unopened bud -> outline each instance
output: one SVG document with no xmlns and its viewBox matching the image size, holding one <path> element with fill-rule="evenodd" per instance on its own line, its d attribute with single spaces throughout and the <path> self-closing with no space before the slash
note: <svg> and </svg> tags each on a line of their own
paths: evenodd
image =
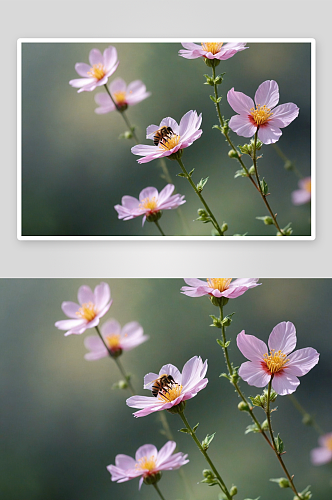
<svg viewBox="0 0 332 500">
<path fill-rule="evenodd" d="M 241 411 L 248 411 L 249 409 L 249 408 L 248 404 L 243 401 L 241 401 L 238 405 L 238 409 Z"/>
<path fill-rule="evenodd" d="M 232 497 L 236 495 L 238 491 L 236 486 L 232 486 L 230 490 L 230 494 Z"/>
<path fill-rule="evenodd" d="M 228 225 L 227 223 L 223 223 L 222 228 L 221 226 L 221 231 L 224 232 L 226 232 L 228 229 Z"/>
<path fill-rule="evenodd" d="M 233 149 L 228 152 L 228 156 L 231 158 L 238 158 L 238 153 Z"/>
</svg>

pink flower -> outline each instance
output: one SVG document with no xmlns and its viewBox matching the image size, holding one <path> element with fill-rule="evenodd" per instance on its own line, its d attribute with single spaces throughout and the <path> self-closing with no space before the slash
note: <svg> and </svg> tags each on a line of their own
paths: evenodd
<svg viewBox="0 0 332 500">
<path fill-rule="evenodd" d="M 203 57 L 210 59 L 226 60 L 230 58 L 240 51 L 247 49 L 246 43 L 240 43 L 230 42 L 225 44 L 222 42 L 206 42 L 199 45 L 192 43 L 181 43 L 185 50 L 180 50 L 179 55 L 185 58 L 189 59 L 193 59 Z"/>
<path fill-rule="evenodd" d="M 117 205 L 114 207 L 118 214 L 119 219 L 129 220 L 143 215 L 142 226 L 145 224 L 146 218 L 163 210 L 170 209 L 174 209 L 185 203 L 184 196 L 179 194 L 171 195 L 174 190 L 174 185 L 169 184 L 159 193 L 155 187 L 148 187 L 142 190 L 138 199 L 131 196 L 126 196 L 122 197 L 122 205 Z"/>
<path fill-rule="evenodd" d="M 148 335 L 144 335 L 142 326 L 137 322 L 131 322 L 126 324 L 122 329 L 119 323 L 114 318 L 104 323 L 100 328 L 102 336 L 106 344 L 112 353 L 119 353 L 119 351 L 129 351 L 149 339 Z M 102 341 L 99 336 L 95 335 L 87 336 L 84 340 L 84 345 L 90 352 L 85 355 L 85 360 L 97 360 L 108 356 L 109 354 Z"/>
<path fill-rule="evenodd" d="M 119 77 L 110 83 L 109 90 L 117 106 L 120 110 L 136 104 L 150 96 L 152 92 L 147 92 L 145 86 L 142 81 L 138 80 L 133 81 L 127 86 L 124 80 Z M 94 110 L 98 114 L 104 114 L 115 110 L 116 108 L 112 100 L 107 93 L 99 93 L 95 95 L 95 100 L 99 107 Z"/>
<path fill-rule="evenodd" d="M 133 147 L 131 150 L 132 154 L 144 156 L 138 160 L 138 163 L 147 163 L 154 159 L 172 155 L 172 154 L 189 146 L 197 139 L 201 136 L 202 132 L 199 128 L 202 120 L 202 115 L 197 115 L 197 111 L 189 111 L 181 118 L 180 125 L 171 117 L 167 117 L 162 120 L 159 126 L 155 125 L 148 126 L 146 131 L 147 133 L 146 137 L 153 140 L 155 145 L 153 146 L 140 144 Z"/>
<path fill-rule="evenodd" d="M 75 68 L 76 72 L 83 78 L 71 80 L 69 84 L 74 87 L 79 88 L 78 93 L 85 91 L 93 91 L 98 86 L 106 85 L 109 76 L 111 76 L 117 69 L 119 62 L 117 59 L 117 52 L 114 46 L 109 46 L 102 55 L 98 49 L 93 49 L 90 51 L 89 58 L 90 65 L 83 63 L 76 63 Z"/>
<path fill-rule="evenodd" d="M 320 436 L 318 440 L 320 447 L 316 448 L 311 451 L 311 462 L 315 465 L 319 465 L 327 463 L 332 461 L 332 433 L 330 433 Z"/>
<path fill-rule="evenodd" d="M 189 462 L 186 455 L 180 452 L 173 454 L 177 444 L 173 441 L 169 441 L 158 451 L 154 445 L 148 444 L 141 446 L 136 452 L 135 459 L 127 455 L 120 454 L 116 456 L 115 461 L 116 466 L 112 465 L 107 466 L 107 470 L 112 474 L 112 481 L 116 481 L 119 483 L 141 476 L 139 483 L 139 490 L 144 480 L 157 475 L 164 470 L 175 470 Z M 156 482 L 160 478 L 156 478 Z"/>
<path fill-rule="evenodd" d="M 188 286 L 184 286 L 180 289 L 182 293 L 191 297 L 200 297 L 204 295 L 212 295 L 216 297 L 236 298 L 244 293 L 249 289 L 258 286 L 258 278 L 247 278 L 235 279 L 232 283 L 232 278 L 208 278 L 206 282 L 196 278 L 184 279 Z"/>
<path fill-rule="evenodd" d="M 86 285 L 80 287 L 78 291 L 78 301 L 80 305 L 73 302 L 63 302 L 61 307 L 64 313 L 71 319 L 58 321 L 54 325 L 61 330 L 68 330 L 65 334 L 65 336 L 72 334 L 82 334 L 86 329 L 95 327 L 99 324 L 100 318 L 106 314 L 112 304 L 110 288 L 108 284 L 102 282 L 96 286 L 94 292 Z"/>
<path fill-rule="evenodd" d="M 270 354 L 265 343 L 254 336 L 245 334 L 244 330 L 237 335 L 237 343 L 238 347 L 242 353 L 249 361 L 242 364 L 239 370 L 239 375 L 250 385 L 258 387 L 264 387 L 272 380 L 272 388 L 280 395 L 292 394 L 300 383 L 297 377 L 302 376 L 309 372 L 318 362 L 319 358 L 319 353 L 314 349 L 310 347 L 298 350 L 290 354 L 294 349 L 296 345 L 296 329 L 292 322 L 282 322 L 274 327 L 269 337 L 268 343 Z"/>
<path fill-rule="evenodd" d="M 298 183 L 300 189 L 292 192 L 292 203 L 295 205 L 299 205 L 307 203 L 311 200 L 311 177 L 307 177 L 305 178 L 300 180 Z"/>
<path fill-rule="evenodd" d="M 233 116 L 230 120 L 229 125 L 232 130 L 239 135 L 245 137 L 252 137 L 258 130 L 258 138 L 265 144 L 276 143 L 282 134 L 280 129 L 289 125 L 299 114 L 299 109 L 294 103 L 288 103 L 275 107 L 279 101 L 279 90 L 277 82 L 273 80 L 267 80 L 260 85 L 256 91 L 255 98 L 256 108 L 252 99 L 241 92 L 234 91 L 234 87 L 229 91 L 227 95 L 228 102 L 232 108 L 238 115 Z"/>
<path fill-rule="evenodd" d="M 159 374 L 153 373 L 148 373 L 144 378 L 144 388 L 152 390 L 156 397 L 141 396 L 133 396 L 127 399 L 127 405 L 134 408 L 140 408 L 140 411 L 134 413 L 134 417 L 142 417 L 157 411 L 166 410 L 171 408 L 179 404 L 183 401 L 193 398 L 200 390 L 204 389 L 208 382 L 208 378 L 204 378 L 207 370 L 207 360 L 203 363 L 200 357 L 195 356 L 186 362 L 181 373 L 174 365 L 170 364 L 165 365 L 160 369 Z"/>
</svg>

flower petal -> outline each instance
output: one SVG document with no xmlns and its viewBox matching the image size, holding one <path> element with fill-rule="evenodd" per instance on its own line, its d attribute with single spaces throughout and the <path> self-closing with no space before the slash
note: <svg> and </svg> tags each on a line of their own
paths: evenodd
<svg viewBox="0 0 332 500">
<path fill-rule="evenodd" d="M 319 354 L 314 348 L 308 347 L 307 348 L 299 349 L 288 356 L 289 361 L 288 363 L 283 370 L 288 374 L 302 376 L 306 374 L 318 363 L 319 359 Z"/>
<path fill-rule="evenodd" d="M 276 351 L 280 350 L 287 355 L 295 349 L 297 340 L 296 337 L 296 329 L 293 323 L 284 321 L 276 325 L 273 329 L 270 335 L 268 340 L 268 344 L 270 351 L 273 349 Z"/>
<path fill-rule="evenodd" d="M 111 319 L 107 321 L 101 326 L 101 332 L 103 336 L 104 337 L 110 335 L 117 335 L 121 333 L 121 327 L 120 323 L 116 320 L 115 319 Z"/>
<path fill-rule="evenodd" d="M 80 287 L 78 291 L 78 300 L 81 305 L 85 303 L 90 303 L 88 302 L 94 303 L 94 295 L 90 287 L 86 285 L 84 285 Z"/>
<path fill-rule="evenodd" d="M 271 379 L 271 375 L 263 369 L 261 361 L 249 361 L 244 363 L 240 365 L 239 373 L 240 377 L 244 380 L 250 385 L 258 387 L 263 387 L 267 385 Z"/>
<path fill-rule="evenodd" d="M 180 372 L 174 365 L 170 364 L 165 364 L 167 365 L 163 365 L 159 372 L 159 376 L 164 374 L 171 375 L 176 383 L 182 384 L 182 377 Z"/>
<path fill-rule="evenodd" d="M 252 137 L 255 133 L 257 129 L 257 126 L 252 123 L 249 119 L 247 115 L 246 116 L 242 115 L 236 115 L 232 116 L 229 122 L 229 126 L 233 132 L 234 132 L 243 137 Z"/>
<path fill-rule="evenodd" d="M 103 282 L 101 283 L 95 287 L 94 294 L 94 303 L 95 303 L 98 310 L 99 311 L 101 311 L 106 305 L 109 301 L 111 297 L 111 293 L 109 285 Z"/>
<path fill-rule="evenodd" d="M 132 457 L 122 454 L 120 454 L 116 456 L 115 460 L 115 464 L 116 466 L 124 471 L 135 468 L 136 462 Z"/>
<path fill-rule="evenodd" d="M 255 100 L 256 106 L 258 105 L 262 106 L 265 105 L 270 109 L 274 107 L 278 104 L 279 100 L 279 88 L 277 82 L 273 80 L 268 80 L 259 85 L 255 95 Z"/>
<path fill-rule="evenodd" d="M 316 448 L 312 450 L 311 450 L 310 454 L 313 465 L 321 465 L 330 462 L 332 459 L 332 450 L 331 450 L 327 448 Z"/>
<path fill-rule="evenodd" d="M 138 460 L 145 457 L 150 457 L 154 456 L 156 459 L 158 453 L 157 449 L 154 445 L 150 444 L 147 444 L 142 446 L 136 451 L 135 458 L 136 462 L 140 461 Z"/>
<path fill-rule="evenodd" d="M 146 198 L 151 199 L 154 197 L 157 201 L 158 199 L 158 190 L 154 187 L 146 187 L 141 191 L 139 195 L 139 199 L 141 202 L 146 199 Z"/>
<path fill-rule="evenodd" d="M 298 116 L 299 112 L 299 108 L 293 103 L 287 103 L 276 107 L 273 111 L 273 114 L 268 123 L 274 127 L 282 128 L 287 126 Z"/>
<path fill-rule="evenodd" d="M 151 372 L 144 376 L 144 384 L 143 388 L 151 390 L 152 388 L 153 383 L 159 376 L 158 374 Z"/>
<path fill-rule="evenodd" d="M 237 345 L 239 349 L 245 357 L 251 361 L 256 361 L 261 362 L 264 356 L 268 351 L 266 344 L 261 340 L 254 336 L 250 335 L 246 335 L 243 329 L 237 336 Z"/>
<path fill-rule="evenodd" d="M 92 49 L 90 52 L 89 57 L 89 61 L 91 66 L 98 64 L 104 64 L 104 60 L 102 55 L 100 51 L 97 49 Z"/>
<path fill-rule="evenodd" d="M 270 125 L 270 121 L 263 126 L 260 126 L 258 130 L 258 138 L 265 144 L 271 144 L 277 142 L 282 134 L 281 130 L 278 128 L 274 126 Z"/>
<path fill-rule="evenodd" d="M 283 370 L 275 374 L 272 380 L 272 388 L 280 395 L 285 395 L 293 393 L 296 389 L 300 383 L 300 382 L 296 376 L 286 373 L 286 369 Z"/>
<path fill-rule="evenodd" d="M 77 304 L 73 302 L 69 301 L 65 302 L 63 302 L 61 306 L 62 310 L 69 318 L 78 319 L 78 315 L 76 314 L 79 310 L 80 306 Z"/>
<path fill-rule="evenodd" d="M 233 87 L 227 94 L 227 99 L 229 104 L 235 112 L 241 115 L 246 115 L 250 114 L 250 109 L 254 107 L 254 103 L 252 99 L 248 96 L 241 92 L 235 91 Z"/>
<path fill-rule="evenodd" d="M 110 83 L 109 88 L 110 91 L 112 95 L 116 92 L 126 92 L 127 85 L 126 85 L 125 81 L 121 78 L 116 78 Z"/>
<path fill-rule="evenodd" d="M 90 72 L 91 68 L 88 64 L 84 63 L 76 63 L 75 65 L 75 69 L 78 74 L 83 77 L 89 78 L 88 72 Z"/>
<path fill-rule="evenodd" d="M 176 443 L 173 441 L 169 441 L 159 450 L 157 458 L 157 467 L 162 464 L 167 460 L 168 460 L 174 451 L 176 447 Z"/>
</svg>

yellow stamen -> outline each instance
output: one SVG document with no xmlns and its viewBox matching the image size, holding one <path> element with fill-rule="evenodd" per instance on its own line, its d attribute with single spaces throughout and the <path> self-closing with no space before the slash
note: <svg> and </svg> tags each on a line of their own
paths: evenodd
<svg viewBox="0 0 332 500">
<path fill-rule="evenodd" d="M 170 386 L 167 386 L 160 390 L 158 394 L 158 399 L 166 403 L 170 402 L 174 400 L 178 397 L 179 397 L 182 391 L 183 386 L 179 384 L 175 383 Z"/>
<path fill-rule="evenodd" d="M 153 455 L 149 457 L 145 456 L 139 459 L 135 465 L 135 468 L 139 470 L 146 470 L 151 471 L 155 469 L 156 467 L 156 459 L 154 455 Z"/>
<path fill-rule="evenodd" d="M 223 44 L 223 42 L 208 42 L 204 43 L 201 43 L 201 45 L 204 51 L 209 52 L 210 52 L 214 55 L 220 51 Z"/>
<path fill-rule="evenodd" d="M 289 360 L 284 353 L 280 350 L 276 352 L 273 348 L 270 352 L 270 356 L 268 353 L 264 354 L 264 360 L 266 364 L 267 367 L 272 374 L 276 373 L 280 371 L 284 368 L 284 366 Z"/>
<path fill-rule="evenodd" d="M 124 91 L 118 91 L 120 92 L 115 92 L 113 93 L 113 97 L 115 101 L 119 106 L 124 106 L 122 105 L 126 104 L 126 92 Z"/>
<path fill-rule="evenodd" d="M 210 288 L 217 289 L 221 292 L 222 292 L 228 289 L 231 281 L 232 281 L 232 278 L 210 278 L 206 280 Z"/>
<path fill-rule="evenodd" d="M 144 209 L 152 210 L 156 208 L 157 206 L 157 198 L 155 197 L 149 198 L 147 197 L 142 200 L 139 205 L 139 208 Z"/>
<path fill-rule="evenodd" d="M 113 335 L 106 336 L 105 340 L 110 350 L 118 350 L 120 347 L 120 334 L 111 334 Z"/>
<path fill-rule="evenodd" d="M 328 438 L 327 438 L 325 442 L 325 447 L 332 451 L 332 436 Z"/>
<path fill-rule="evenodd" d="M 257 103 L 256 108 L 257 109 L 253 108 L 250 109 L 250 113 L 254 121 L 258 126 L 262 125 L 268 121 L 269 117 L 273 115 L 270 108 L 269 107 L 268 109 L 266 105 L 260 106 L 262 105 L 258 104 Z"/>
<path fill-rule="evenodd" d="M 100 63 L 98 64 L 94 64 L 90 71 L 87 74 L 92 77 L 96 78 L 97 80 L 101 80 L 105 75 L 106 72 L 104 66 Z"/>
<path fill-rule="evenodd" d="M 304 188 L 307 192 L 311 193 L 311 179 L 309 179 L 305 181 L 304 184 Z"/>
<path fill-rule="evenodd" d="M 169 150 L 170 150 L 176 146 L 177 146 L 180 140 L 180 136 L 175 134 L 173 134 L 170 138 L 166 137 L 165 137 L 160 141 L 158 145 L 161 149 L 166 151 Z"/>
<path fill-rule="evenodd" d="M 87 320 L 89 322 L 93 320 L 96 317 L 97 313 L 95 306 L 92 302 L 88 302 L 90 303 L 86 303 L 82 304 L 81 308 L 76 313 L 76 315 L 82 318 Z"/>
</svg>

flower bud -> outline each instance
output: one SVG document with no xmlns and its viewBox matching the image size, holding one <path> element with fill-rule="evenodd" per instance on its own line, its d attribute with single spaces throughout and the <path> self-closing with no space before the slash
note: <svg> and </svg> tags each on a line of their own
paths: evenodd
<svg viewBox="0 0 332 500">
<path fill-rule="evenodd" d="M 204 61 L 207 66 L 210 67 L 215 67 L 219 65 L 220 63 L 221 62 L 217 59 L 209 59 L 205 57 L 204 56 Z"/>
<path fill-rule="evenodd" d="M 212 477 L 210 476 L 214 477 L 214 475 L 212 471 L 207 469 L 204 469 L 202 473 L 204 477 Z"/>
<path fill-rule="evenodd" d="M 236 486 L 232 486 L 230 490 L 230 494 L 232 497 L 236 495 L 238 491 Z"/>
<path fill-rule="evenodd" d="M 112 357 L 115 358 L 119 357 L 122 353 L 123 352 L 121 348 L 120 349 L 112 350 L 110 352 Z"/>
<path fill-rule="evenodd" d="M 222 227 L 221 225 L 221 230 L 222 232 L 226 232 L 228 229 L 228 225 L 227 223 L 223 223 Z"/>
<path fill-rule="evenodd" d="M 118 383 L 118 388 L 123 390 L 128 388 L 128 383 L 126 381 L 122 380 L 121 379 Z"/>
<path fill-rule="evenodd" d="M 284 478 L 280 478 L 279 482 L 279 486 L 282 488 L 286 488 L 290 487 L 290 485 L 288 479 Z"/>
<path fill-rule="evenodd" d="M 238 153 L 233 149 L 232 149 L 228 152 L 228 156 L 231 158 L 238 158 Z"/>
<path fill-rule="evenodd" d="M 249 408 L 248 404 L 243 401 L 241 401 L 238 405 L 238 409 L 241 411 L 248 411 L 249 409 Z"/>
</svg>

